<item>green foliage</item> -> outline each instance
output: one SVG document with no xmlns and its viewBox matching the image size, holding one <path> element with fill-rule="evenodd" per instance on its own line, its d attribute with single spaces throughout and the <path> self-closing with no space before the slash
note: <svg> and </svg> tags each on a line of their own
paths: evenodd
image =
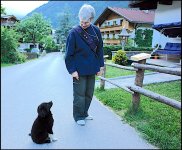
<svg viewBox="0 0 182 150">
<path fill-rule="evenodd" d="M 41 14 L 36 13 L 31 16 L 26 18 L 19 23 L 17 23 L 16 27 L 17 31 L 21 32 L 22 36 L 22 38 L 25 40 L 23 41 L 28 43 L 31 42 L 34 44 L 35 47 L 35 43 L 39 43 L 41 40 L 43 38 L 50 34 L 51 34 L 51 27 L 50 23 L 46 20 L 45 20 Z"/>
<path fill-rule="evenodd" d="M 1 67 L 5 67 L 12 66 L 15 64 L 9 63 L 1 63 Z"/>
<path fill-rule="evenodd" d="M 95 94 L 97 98 L 105 104 L 110 107 L 128 123 L 132 126 L 136 128 L 149 142 L 155 145 L 160 149 L 181 149 L 181 111 L 175 109 L 169 106 L 153 100 L 153 99 L 141 95 L 140 106 L 139 111 L 135 114 L 130 113 L 130 109 L 132 104 L 132 95 L 118 88 L 114 88 L 116 89 L 112 89 L 101 91 L 97 89 L 94 94 Z M 163 83 L 155 84 L 151 84 L 143 87 L 152 91 L 176 100 L 181 101 L 181 81 L 176 81 L 174 82 Z"/>
<path fill-rule="evenodd" d="M 8 52 L 5 56 L 1 57 L 1 62 L 4 63 L 13 63 L 17 64 L 20 63 L 25 62 L 27 57 L 26 54 L 20 53 L 18 51 L 12 52 L 14 51 L 9 51 L 11 52 Z"/>
<path fill-rule="evenodd" d="M 6 14 L 6 13 L 5 9 L 2 5 L 1 3 L 1 14 L 7 15 Z"/>
<path fill-rule="evenodd" d="M 70 11 L 70 9 L 68 5 L 65 5 L 65 12 L 60 14 L 60 23 L 58 29 L 56 31 L 56 35 L 57 33 L 58 40 L 62 47 L 64 44 L 65 44 L 67 36 L 68 36 L 69 31 L 72 27 L 73 26 L 71 20 L 72 19 L 71 16 L 72 18 Z"/>
<path fill-rule="evenodd" d="M 113 56 L 113 60 L 112 61 L 116 64 L 123 65 L 127 65 L 127 59 L 126 52 L 122 50 L 118 50 L 116 54 Z"/>
<path fill-rule="evenodd" d="M 134 42 L 134 40 L 130 38 L 128 38 L 128 40 L 125 46 L 126 47 L 127 46 L 128 47 L 132 47 Z"/>
<path fill-rule="evenodd" d="M 107 59 L 112 59 L 112 51 L 117 51 L 122 48 L 121 45 L 104 45 L 103 47 L 104 55 L 108 55 L 110 57 Z"/>
<path fill-rule="evenodd" d="M 56 49 L 57 49 L 56 44 L 52 38 L 51 36 L 46 36 L 48 37 L 45 37 L 39 42 L 44 45 L 44 50 L 45 48 L 46 52 L 50 52 Z"/>
<path fill-rule="evenodd" d="M 104 45 L 103 47 L 104 55 L 108 55 L 110 57 L 107 59 L 112 59 L 112 51 L 119 51 L 117 50 L 122 49 L 122 46 L 120 45 Z M 129 46 L 125 46 L 125 51 L 152 51 L 153 50 L 152 47 L 137 47 Z"/>
<path fill-rule="evenodd" d="M 137 29 L 136 32 L 136 36 L 134 40 L 135 42 L 138 46 L 139 47 L 151 47 L 152 45 L 152 39 L 153 31 L 149 29 L 141 30 L 143 29 Z"/>
<path fill-rule="evenodd" d="M 143 43 L 143 35 L 142 37 L 143 30 L 141 29 L 137 29 L 135 35 L 136 35 L 134 39 L 135 43 L 140 47 L 142 47 Z"/>
<path fill-rule="evenodd" d="M 23 54 L 21 54 L 18 52 L 16 50 L 18 46 L 19 45 L 18 40 L 20 36 L 12 29 L 10 27 L 10 29 L 2 27 L 1 28 L 1 62 L 4 63 L 20 63 L 25 61 L 26 60 L 26 56 Z"/>
<path fill-rule="evenodd" d="M 154 49 L 151 47 L 125 47 L 125 51 L 152 51 Z"/>
</svg>

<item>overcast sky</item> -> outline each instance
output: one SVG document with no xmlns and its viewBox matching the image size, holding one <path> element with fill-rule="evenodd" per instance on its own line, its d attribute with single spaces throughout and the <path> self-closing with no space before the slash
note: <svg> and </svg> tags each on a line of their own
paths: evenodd
<svg viewBox="0 0 182 150">
<path fill-rule="evenodd" d="M 8 15 L 14 15 L 18 17 L 23 17 L 30 12 L 36 8 L 48 2 L 49 1 L 45 1 L 41 0 L 42 1 L 1 1 L 2 6 L 4 7 L 7 14 Z"/>
</svg>

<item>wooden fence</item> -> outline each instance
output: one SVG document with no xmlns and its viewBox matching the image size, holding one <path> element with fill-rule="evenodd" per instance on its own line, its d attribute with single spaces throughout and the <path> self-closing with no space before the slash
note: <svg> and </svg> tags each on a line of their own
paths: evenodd
<svg viewBox="0 0 182 150">
<path fill-rule="evenodd" d="M 175 68 L 160 67 L 152 65 L 146 65 L 146 59 L 142 59 L 144 60 L 140 60 L 136 63 L 132 63 L 132 67 L 122 66 L 121 65 L 105 63 L 104 70 L 104 72 L 102 76 L 98 76 L 101 80 L 100 84 L 100 88 L 104 89 L 105 85 L 105 81 L 110 83 L 132 94 L 132 108 L 135 113 L 138 110 L 140 102 L 140 96 L 141 94 L 151 98 L 159 102 L 166 104 L 179 110 L 181 110 L 181 102 L 175 100 L 162 95 L 156 93 L 142 88 L 143 85 L 144 73 L 145 70 L 149 70 L 162 73 L 175 75 L 177 76 L 181 76 L 181 69 Z M 118 68 L 132 71 L 136 71 L 135 84 L 135 85 L 126 86 L 122 86 L 117 84 L 110 80 L 105 78 L 106 70 L 106 65 Z M 106 55 L 105 59 L 107 57 Z"/>
</svg>

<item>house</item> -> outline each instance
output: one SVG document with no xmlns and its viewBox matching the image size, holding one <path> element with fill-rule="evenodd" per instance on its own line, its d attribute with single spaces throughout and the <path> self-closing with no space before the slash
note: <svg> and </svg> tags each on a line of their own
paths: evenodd
<svg viewBox="0 0 182 150">
<path fill-rule="evenodd" d="M 143 29 L 152 29 L 152 27 L 154 20 L 154 11 L 144 11 L 140 10 L 123 8 L 115 7 L 107 7 L 99 17 L 98 17 L 94 23 L 96 25 L 99 27 L 101 32 L 104 44 L 111 45 L 116 45 L 120 44 L 120 40 L 119 36 L 118 36 L 123 28 L 123 27 L 126 28 L 127 32 L 132 35 L 135 30 L 140 28 Z"/>
<path fill-rule="evenodd" d="M 168 0 L 164 0 L 148 1 L 142 0 L 140 1 L 131 1 L 129 5 L 130 7 L 135 8 L 139 8 L 142 10 L 154 10 L 155 8 L 155 15 L 153 28 L 155 29 L 153 35 L 152 43 L 152 47 L 157 47 L 155 46 L 160 45 L 162 50 L 163 49 L 164 49 L 167 43 L 181 43 L 181 1 Z M 169 55 L 164 55 L 166 56 L 165 60 L 166 59 L 170 60 L 170 56 L 172 60 L 173 59 L 175 58 L 178 63 L 179 61 L 181 56 Z M 161 59 L 163 57 L 162 55 Z"/>
<path fill-rule="evenodd" d="M 1 26 L 7 27 L 10 28 L 16 25 L 15 24 L 15 23 L 20 21 L 18 20 L 20 19 L 18 19 L 13 15 L 1 15 Z"/>
</svg>

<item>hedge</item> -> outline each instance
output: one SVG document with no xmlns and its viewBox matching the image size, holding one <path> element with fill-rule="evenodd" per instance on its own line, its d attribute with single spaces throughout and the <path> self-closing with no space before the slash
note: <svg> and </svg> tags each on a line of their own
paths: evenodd
<svg viewBox="0 0 182 150">
<path fill-rule="evenodd" d="M 122 46 L 120 45 L 104 45 L 103 49 L 104 53 L 104 55 L 108 55 L 110 57 L 107 59 L 112 59 L 112 51 L 117 51 L 122 49 Z M 125 47 L 125 49 L 123 50 L 128 51 L 151 51 L 154 49 L 151 47 Z"/>
</svg>

